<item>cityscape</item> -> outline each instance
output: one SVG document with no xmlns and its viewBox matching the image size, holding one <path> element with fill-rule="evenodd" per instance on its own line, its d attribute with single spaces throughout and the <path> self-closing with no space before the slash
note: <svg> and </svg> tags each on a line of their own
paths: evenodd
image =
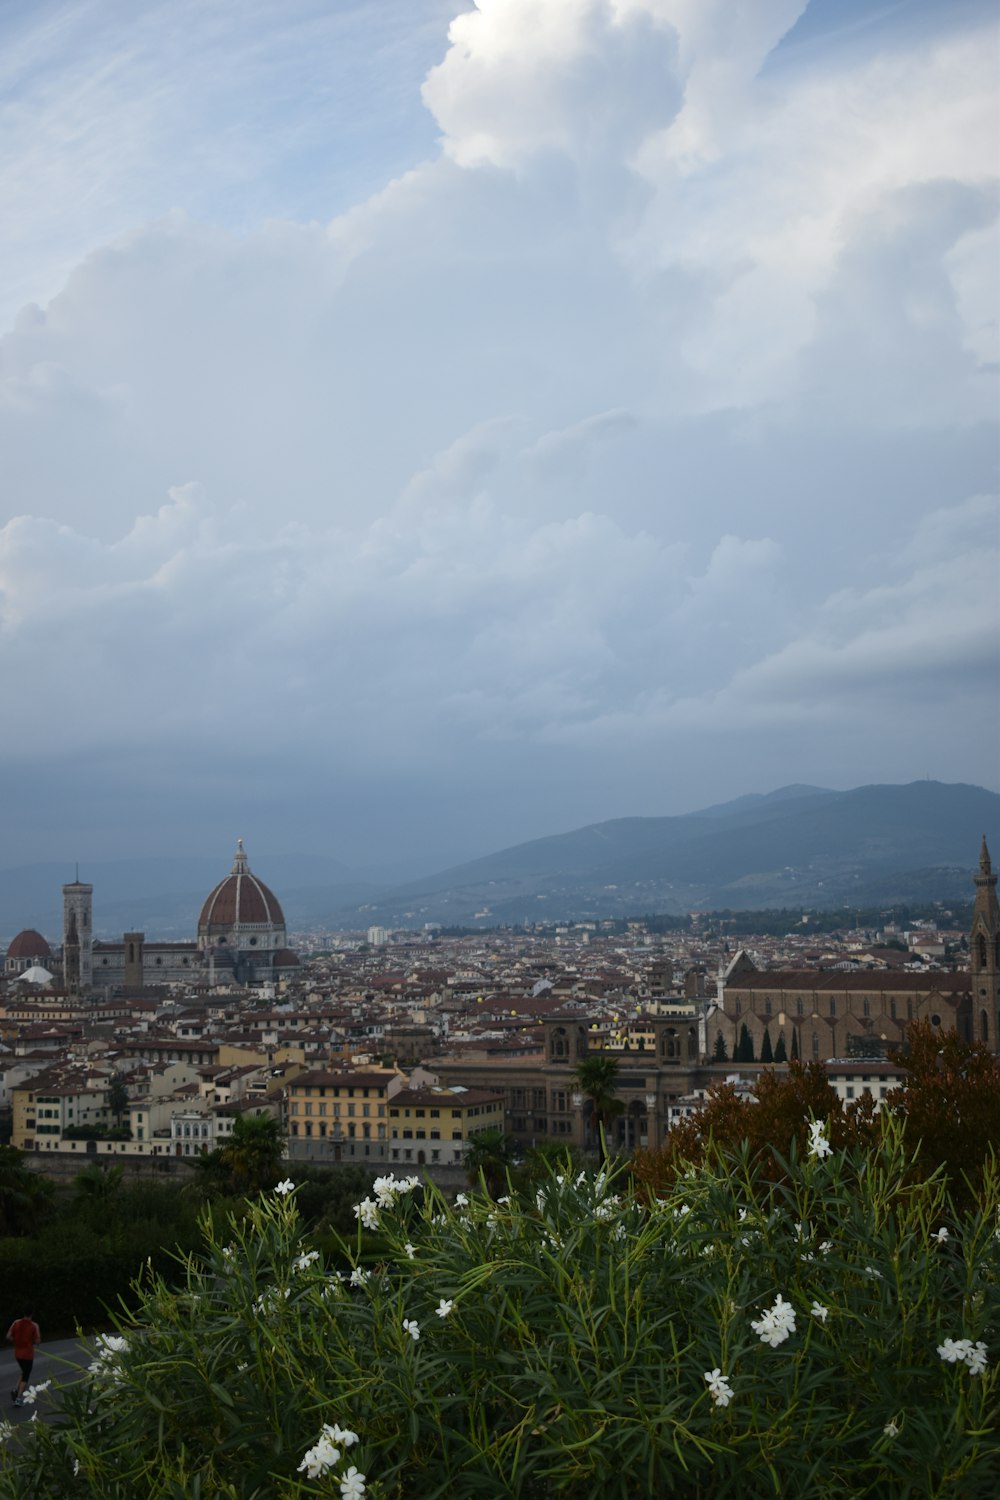
<svg viewBox="0 0 1000 1500">
<path fill-rule="evenodd" d="M 0 7 L 0 1265 L 10 1404 L 0 1419 L 0 1500 L 843 1500 L 993 1500 L 1000 1491 L 1000 251 L 1000 16 L 991 0 L 10 0 Z"/>
<path fill-rule="evenodd" d="M 909 1025 L 919 1021 L 998 1051 L 1000 1023 L 1000 910 L 986 837 L 970 879 L 971 920 L 964 926 L 939 902 L 936 915 L 860 929 L 846 922 L 827 933 L 806 916 L 782 934 L 740 934 L 737 920 L 697 912 L 685 931 L 657 932 L 654 919 L 601 920 L 445 935 L 435 923 L 414 932 L 377 926 L 338 935 L 289 935 L 280 899 L 253 869 L 240 839 L 229 871 L 206 896 L 191 940 L 163 943 L 129 931 L 117 942 L 94 938 L 94 886 L 76 879 L 63 886 L 63 939 L 54 949 L 39 931 L 22 930 L 8 944 L 0 993 L 0 1107 L 8 1114 L 10 1143 L 47 1165 L 89 1157 L 161 1164 L 218 1150 L 241 1115 L 271 1115 L 280 1126 L 289 1158 L 323 1164 L 460 1168 L 477 1133 L 500 1130 L 523 1152 L 546 1142 L 592 1150 L 598 1140 L 574 1071 L 592 1053 L 615 1057 L 621 1110 L 611 1140 L 623 1152 L 658 1146 L 721 1079 L 750 1090 L 760 1068 L 819 1061 L 844 1102 L 869 1094 L 877 1105 L 900 1078 Z"/>
</svg>

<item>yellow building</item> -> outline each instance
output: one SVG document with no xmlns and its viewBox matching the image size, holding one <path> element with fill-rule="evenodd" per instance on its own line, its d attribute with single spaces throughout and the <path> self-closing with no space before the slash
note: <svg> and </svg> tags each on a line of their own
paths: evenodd
<svg viewBox="0 0 1000 1500">
<path fill-rule="evenodd" d="M 363 1070 L 335 1072 L 327 1069 L 307 1070 L 289 1081 L 285 1091 L 285 1130 L 288 1158 L 326 1161 L 344 1161 L 385 1160 L 388 1135 L 388 1102 L 405 1084 L 404 1076 L 394 1069 L 372 1068 Z"/>
<path fill-rule="evenodd" d="M 484 1130 L 505 1130 L 505 1110 L 503 1094 L 480 1089 L 431 1087 L 401 1089 L 391 1100 L 388 1107 L 390 1144 L 389 1157 L 393 1162 L 454 1164 L 462 1162 L 469 1140 Z"/>
</svg>

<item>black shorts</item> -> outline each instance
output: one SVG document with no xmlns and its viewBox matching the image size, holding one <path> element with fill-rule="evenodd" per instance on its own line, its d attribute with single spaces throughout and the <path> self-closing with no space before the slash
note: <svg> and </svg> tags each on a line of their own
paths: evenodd
<svg viewBox="0 0 1000 1500">
<path fill-rule="evenodd" d="M 22 1377 L 25 1381 L 29 1381 L 32 1372 L 33 1364 L 33 1358 L 25 1358 L 17 1357 L 17 1362 L 20 1368 Z"/>
</svg>

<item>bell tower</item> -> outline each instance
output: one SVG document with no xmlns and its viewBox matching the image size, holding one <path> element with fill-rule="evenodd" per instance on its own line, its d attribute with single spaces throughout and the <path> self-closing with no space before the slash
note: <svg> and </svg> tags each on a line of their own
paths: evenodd
<svg viewBox="0 0 1000 1500">
<path fill-rule="evenodd" d="M 998 876 L 993 870 L 985 836 L 982 842 L 978 873 L 975 877 L 976 893 L 970 935 L 970 963 L 974 1037 L 987 1044 L 994 1053 L 1000 1054 L 1000 906 L 997 895 Z"/>
<path fill-rule="evenodd" d="M 93 885 L 80 881 L 78 877 L 74 881 L 62 887 L 63 901 L 63 932 L 64 954 L 68 945 L 70 964 L 73 969 L 77 990 L 83 994 L 91 989 L 93 980 L 92 967 L 92 907 Z"/>
</svg>

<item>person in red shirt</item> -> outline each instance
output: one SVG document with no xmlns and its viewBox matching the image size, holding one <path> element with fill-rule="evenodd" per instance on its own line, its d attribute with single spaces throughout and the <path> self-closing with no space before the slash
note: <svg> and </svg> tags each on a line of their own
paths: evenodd
<svg viewBox="0 0 1000 1500">
<path fill-rule="evenodd" d="M 13 1322 L 7 1332 L 6 1338 L 14 1345 L 15 1357 L 20 1368 L 20 1379 L 11 1393 L 12 1400 L 16 1406 L 23 1406 L 23 1394 L 29 1383 L 33 1365 L 35 1346 L 42 1340 L 38 1324 L 34 1322 L 30 1310 Z"/>
</svg>

